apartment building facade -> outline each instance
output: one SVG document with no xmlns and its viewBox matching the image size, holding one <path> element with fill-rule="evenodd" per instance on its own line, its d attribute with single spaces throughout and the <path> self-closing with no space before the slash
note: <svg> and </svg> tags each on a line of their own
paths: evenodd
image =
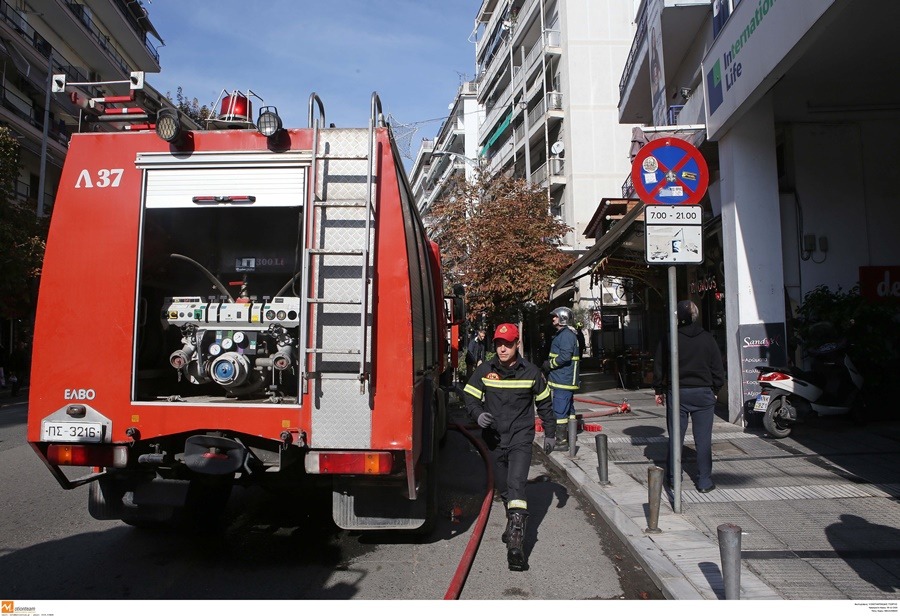
<svg viewBox="0 0 900 616">
<path fill-rule="evenodd" d="M 481 169 L 483 161 L 479 156 L 477 145 L 478 129 L 482 113 L 476 97 L 478 86 L 477 82 L 464 82 L 459 86 L 456 96 L 449 106 L 449 114 L 442 123 L 435 138 L 422 139 L 409 175 L 411 187 L 420 213 L 426 220 L 433 204 L 449 192 L 456 181 L 471 181 Z"/>
<path fill-rule="evenodd" d="M 127 95 L 130 90 L 131 73 L 138 71 L 155 74 L 161 69 L 157 46 L 162 42 L 141 2 L 131 0 L 0 0 L 0 125 L 8 127 L 19 141 L 21 169 L 15 188 L 16 197 L 35 206 L 36 213 L 45 215 L 51 211 L 70 134 L 80 130 L 121 130 L 122 122 L 106 121 L 104 109 L 118 105 L 92 104 L 91 100 L 110 95 Z M 131 104 L 152 112 L 170 103 L 146 84 Z M 0 323 L 0 344 L 10 350 L 18 334 L 18 319 Z M 49 75 L 65 75 L 66 84 L 93 82 L 117 82 L 98 87 L 67 85 L 61 93 L 51 92 Z"/>
</svg>

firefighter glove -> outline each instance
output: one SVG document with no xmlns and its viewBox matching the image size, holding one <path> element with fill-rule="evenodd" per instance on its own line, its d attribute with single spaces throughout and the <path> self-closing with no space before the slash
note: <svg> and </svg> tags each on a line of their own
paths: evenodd
<svg viewBox="0 0 900 616">
<path fill-rule="evenodd" d="M 543 362 L 542 367 L 543 372 L 547 373 L 549 372 L 551 368 L 549 360 Z"/>
<path fill-rule="evenodd" d="M 479 427 L 485 429 L 493 425 L 494 421 L 494 417 L 491 413 L 483 412 L 478 416 L 477 421 Z"/>
<path fill-rule="evenodd" d="M 552 437 L 544 436 L 543 448 L 544 452 L 549 455 L 553 451 L 555 447 L 556 441 L 556 437 Z"/>
</svg>

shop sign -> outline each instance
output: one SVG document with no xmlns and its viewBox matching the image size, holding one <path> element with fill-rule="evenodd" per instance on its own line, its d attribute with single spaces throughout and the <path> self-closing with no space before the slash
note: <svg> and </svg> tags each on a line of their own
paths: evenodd
<svg viewBox="0 0 900 616">
<path fill-rule="evenodd" d="M 786 331 L 784 322 L 772 323 L 740 324 L 738 330 L 738 337 L 740 354 L 741 390 L 742 400 L 745 404 L 749 400 L 755 400 L 760 392 L 760 388 L 757 381 L 759 373 L 757 366 L 785 367 L 787 363 L 786 340 Z"/>
<path fill-rule="evenodd" d="M 737 119 L 736 112 L 749 100 L 756 100 L 771 88 L 784 73 L 788 65 L 784 61 L 827 10 L 835 4 L 835 0 L 759 0 L 755 2 L 743 1 L 734 8 L 702 62 L 702 72 L 706 94 L 706 125 L 708 140 L 719 140 L 727 127 Z"/>
<path fill-rule="evenodd" d="M 892 299 L 900 299 L 900 266 L 860 266 L 859 271 L 859 277 L 860 295 L 864 298 L 874 301 L 886 301 Z"/>
</svg>

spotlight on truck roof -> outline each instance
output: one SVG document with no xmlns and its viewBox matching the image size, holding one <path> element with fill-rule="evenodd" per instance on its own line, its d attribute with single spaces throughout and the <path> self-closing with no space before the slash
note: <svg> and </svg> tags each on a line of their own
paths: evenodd
<svg viewBox="0 0 900 616">
<path fill-rule="evenodd" d="M 169 143 L 176 143 L 181 135 L 181 128 L 178 113 L 175 109 L 164 109 L 159 112 L 157 116 L 156 127 L 156 132 L 159 137 Z"/>
<path fill-rule="evenodd" d="M 260 108 L 260 114 L 257 121 L 257 129 L 264 137 L 270 137 L 278 133 L 283 127 L 282 121 L 274 106 L 268 106 Z"/>
</svg>

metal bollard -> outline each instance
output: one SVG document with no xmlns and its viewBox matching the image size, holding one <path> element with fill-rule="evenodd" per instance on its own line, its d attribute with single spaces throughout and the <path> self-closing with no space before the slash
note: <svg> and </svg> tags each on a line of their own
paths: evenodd
<svg viewBox="0 0 900 616">
<path fill-rule="evenodd" d="M 606 434 L 599 434 L 595 436 L 595 444 L 597 455 L 598 463 L 599 483 L 602 485 L 609 485 L 608 474 L 608 440 Z"/>
<path fill-rule="evenodd" d="M 575 457 L 575 455 L 577 444 L 577 420 L 575 416 L 570 416 L 567 423 L 568 431 L 568 443 L 569 449 L 568 453 L 570 457 Z"/>
<path fill-rule="evenodd" d="M 729 523 L 717 526 L 717 533 L 720 550 L 721 566 L 724 583 L 726 600 L 740 600 L 741 546 L 741 534 L 742 530 L 739 526 Z"/>
<path fill-rule="evenodd" d="M 656 466 L 651 466 L 648 469 L 648 525 L 644 532 L 653 534 L 662 532 L 658 526 L 664 468 Z"/>
</svg>

